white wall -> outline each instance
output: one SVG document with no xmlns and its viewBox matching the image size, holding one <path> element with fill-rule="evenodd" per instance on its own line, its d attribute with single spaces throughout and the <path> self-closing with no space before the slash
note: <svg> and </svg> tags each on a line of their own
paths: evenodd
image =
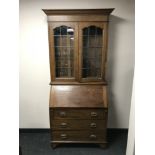
<svg viewBox="0 0 155 155">
<path fill-rule="evenodd" d="M 50 81 L 49 59 L 48 40 L 48 36 L 46 16 L 41 9 L 69 9 L 78 8 L 82 9 L 87 8 L 116 8 L 112 14 L 111 19 L 109 30 L 109 52 L 108 59 L 109 63 L 107 76 L 109 80 L 110 105 L 109 116 L 109 122 L 108 126 L 112 128 L 128 128 L 128 123 L 129 117 L 132 83 L 134 63 L 134 0 L 80 0 L 76 1 L 70 0 L 38 0 L 34 1 L 30 0 L 21 0 L 20 3 L 20 74 L 20 101 L 19 99 L 20 107 L 20 128 L 48 128 L 49 126 L 48 106 L 49 98 L 49 92 L 50 86 L 48 85 Z"/>
<path fill-rule="evenodd" d="M 135 86 L 133 82 L 132 96 L 131 105 L 130 112 L 129 125 L 128 140 L 127 144 L 126 155 L 134 155 L 135 153 Z"/>
</svg>

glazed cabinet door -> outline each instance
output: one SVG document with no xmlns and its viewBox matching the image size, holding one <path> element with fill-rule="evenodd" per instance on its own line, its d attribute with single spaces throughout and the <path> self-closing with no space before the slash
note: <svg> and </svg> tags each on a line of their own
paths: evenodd
<svg viewBox="0 0 155 155">
<path fill-rule="evenodd" d="M 78 45 L 77 47 L 78 40 L 78 24 L 75 22 L 49 22 L 48 26 L 49 30 L 49 39 L 50 59 L 51 77 L 51 81 L 76 81 L 77 79 L 78 74 L 77 67 L 78 66 L 77 63 L 78 57 L 77 59 L 78 53 Z"/>
<path fill-rule="evenodd" d="M 105 71 L 106 61 L 107 35 L 107 27 L 106 23 L 100 22 L 83 22 L 79 23 L 79 76 L 80 82 L 103 81 L 104 81 Z"/>
</svg>

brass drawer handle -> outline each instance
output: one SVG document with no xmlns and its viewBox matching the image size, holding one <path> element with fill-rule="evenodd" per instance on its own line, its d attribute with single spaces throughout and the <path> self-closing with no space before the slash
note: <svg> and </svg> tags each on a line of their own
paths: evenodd
<svg viewBox="0 0 155 155">
<path fill-rule="evenodd" d="M 97 113 L 95 112 L 91 112 L 91 117 L 96 117 L 97 115 Z"/>
<path fill-rule="evenodd" d="M 96 128 L 96 123 L 91 123 L 90 126 L 92 128 Z"/>
<path fill-rule="evenodd" d="M 65 123 L 61 123 L 60 126 L 62 128 L 66 128 L 67 127 L 67 123 L 63 122 Z"/>
<path fill-rule="evenodd" d="M 60 135 L 61 139 L 67 139 L 67 135 L 66 134 L 62 134 Z"/>
<path fill-rule="evenodd" d="M 61 117 L 65 117 L 66 116 L 66 112 L 61 112 L 59 113 Z"/>
<path fill-rule="evenodd" d="M 98 137 L 96 135 L 92 134 L 90 135 L 90 139 L 96 139 Z"/>
</svg>

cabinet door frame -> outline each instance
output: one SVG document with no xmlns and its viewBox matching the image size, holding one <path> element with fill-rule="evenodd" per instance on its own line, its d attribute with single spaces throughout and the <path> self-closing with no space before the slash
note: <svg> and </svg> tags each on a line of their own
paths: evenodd
<svg viewBox="0 0 155 155">
<path fill-rule="evenodd" d="M 98 82 L 105 81 L 105 75 L 106 67 L 107 55 L 107 51 L 108 35 L 108 23 L 106 22 L 79 22 L 79 81 L 82 82 Z M 83 28 L 88 27 L 90 26 L 95 26 L 101 28 L 103 33 L 102 32 L 103 36 L 103 43 L 102 41 L 103 45 L 102 52 L 101 69 L 101 78 L 82 78 L 82 74 L 83 52 L 83 43 L 82 32 Z"/>
<path fill-rule="evenodd" d="M 48 28 L 49 44 L 49 53 L 50 63 L 50 67 L 51 81 L 58 81 L 56 82 L 60 81 L 62 82 L 65 81 L 63 82 L 72 81 L 78 81 L 78 23 L 76 22 L 48 22 Z M 55 58 L 54 39 L 54 31 L 53 31 L 56 27 L 60 27 L 61 26 L 66 26 L 74 28 L 74 65 L 73 69 L 74 67 L 74 72 L 73 77 L 65 77 L 67 78 L 61 77 L 56 77 L 56 68 L 55 70 L 56 64 Z"/>
</svg>

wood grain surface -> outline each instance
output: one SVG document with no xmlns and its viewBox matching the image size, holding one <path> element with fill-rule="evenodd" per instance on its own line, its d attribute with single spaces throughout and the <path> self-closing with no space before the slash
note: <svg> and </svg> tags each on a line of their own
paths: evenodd
<svg viewBox="0 0 155 155">
<path fill-rule="evenodd" d="M 50 97 L 50 101 L 49 106 L 52 107 L 100 107 L 107 108 L 108 104 L 107 97 L 107 90 L 106 86 L 98 85 L 79 85 L 81 86 L 75 85 L 55 85 L 51 87 Z"/>
</svg>

